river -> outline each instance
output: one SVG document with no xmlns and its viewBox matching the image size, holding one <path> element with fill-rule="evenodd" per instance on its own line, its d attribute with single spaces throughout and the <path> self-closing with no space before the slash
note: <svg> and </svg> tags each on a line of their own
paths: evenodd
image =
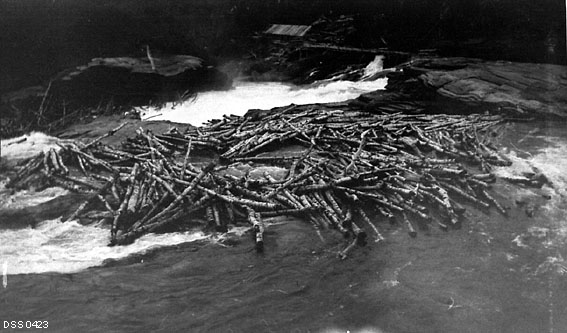
<svg viewBox="0 0 567 333">
<path fill-rule="evenodd" d="M 565 244 L 567 240 L 567 175 L 567 131 L 558 123 L 534 122 L 509 124 L 502 128 L 496 140 L 502 152 L 515 162 L 513 167 L 495 170 L 502 175 L 533 172 L 535 168 L 544 173 L 553 185 L 531 190 L 498 180 L 494 190 L 510 212 L 508 219 L 492 210 L 487 214 L 470 207 L 465 214 L 466 220 L 460 229 L 445 232 L 434 227 L 420 232 L 417 238 L 411 238 L 398 226 L 384 222 L 380 226 L 386 241 L 355 249 L 345 261 L 337 259 L 337 252 L 345 243 L 332 231 L 323 232 L 323 243 L 307 222 L 288 218 L 271 220 L 266 231 L 264 254 L 257 254 L 250 236 L 240 227 L 225 236 L 203 234 L 197 231 L 164 235 L 147 235 L 130 246 L 107 248 L 108 230 L 55 220 L 44 221 L 36 229 L 0 230 L 0 261 L 3 271 L 3 285 L 0 289 L 0 321 L 14 321 L 42 321 L 53 332 L 417 332 L 567 332 L 567 269 Z M 249 96 L 277 96 L 270 89 L 298 94 L 329 89 L 329 82 L 310 87 L 292 87 L 281 85 L 257 85 Z M 31 205 L 59 194 L 56 189 L 51 192 L 4 194 L 1 205 Z M 149 110 L 148 116 L 159 114 L 178 120 L 192 111 Z M 226 98 L 250 88 L 251 84 L 244 84 L 227 93 Z M 348 82 L 349 92 L 361 94 L 365 89 Z M 275 106 L 297 102 L 273 97 Z M 201 122 L 211 118 L 191 117 L 190 121 Z M 533 216 L 527 217 L 525 205 L 530 205 Z M 197 99 L 179 110 L 207 99 Z"/>
<path fill-rule="evenodd" d="M 266 110 L 277 107 L 292 104 L 304 104 L 340 102 L 357 97 L 362 94 L 386 88 L 387 78 L 371 78 L 383 70 L 383 56 L 377 56 L 374 60 L 367 65 L 360 74 L 360 79 L 356 81 L 330 79 L 303 86 L 299 86 L 278 82 L 249 82 L 236 79 L 232 89 L 227 91 L 212 91 L 199 94 L 194 98 L 184 103 L 169 103 L 159 108 L 152 107 L 137 109 L 143 119 L 164 120 L 191 124 L 198 127 L 208 120 L 221 118 L 226 114 L 244 115 L 249 109 L 257 109 Z"/>
</svg>

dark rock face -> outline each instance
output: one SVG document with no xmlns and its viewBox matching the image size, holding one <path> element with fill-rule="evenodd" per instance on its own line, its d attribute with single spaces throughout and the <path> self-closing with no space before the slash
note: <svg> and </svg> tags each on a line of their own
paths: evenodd
<svg viewBox="0 0 567 333">
<path fill-rule="evenodd" d="M 444 58 L 418 61 L 411 64 L 414 71 L 422 69 L 423 73 L 419 75 L 419 79 L 422 83 L 431 88 L 441 97 L 461 101 L 483 107 L 489 110 L 496 110 L 519 116 L 558 117 L 567 118 L 567 67 L 558 65 L 508 62 L 487 62 L 476 59 L 456 58 Z"/>
<path fill-rule="evenodd" d="M 360 106 L 367 111 L 396 112 L 411 113 L 416 112 L 458 114 L 483 113 L 488 112 L 505 115 L 514 118 L 544 118 L 565 120 L 567 115 L 567 67 L 557 65 L 510 62 L 497 62 L 466 58 L 420 58 L 399 66 L 396 71 L 387 74 L 388 82 L 386 89 L 365 94 L 348 103 Z"/>
<path fill-rule="evenodd" d="M 99 63 L 94 61 L 86 68 L 67 74 L 53 82 L 52 93 L 57 99 L 64 100 L 72 105 L 91 107 L 110 102 L 117 106 L 138 106 L 164 102 L 181 99 L 183 95 L 210 90 L 222 90 L 230 88 L 232 83 L 228 77 L 214 68 L 202 66 L 200 60 L 192 66 L 187 66 L 183 58 L 171 60 L 164 64 L 155 63 L 153 70 L 148 59 L 126 58 L 111 58 Z M 173 56 L 177 58 L 182 56 Z"/>
<path fill-rule="evenodd" d="M 2 27 L 0 61 L 0 93 L 40 84 L 65 68 L 82 64 L 95 57 L 142 56 L 141 46 L 145 44 L 171 54 L 193 54 L 205 59 L 240 58 L 251 51 L 246 38 L 255 32 L 263 31 L 272 24 L 309 24 L 323 15 L 331 16 L 354 15 L 354 33 L 350 34 L 347 45 L 367 48 L 380 47 L 387 43 L 388 48 L 413 52 L 423 49 L 436 49 L 444 56 L 461 56 L 529 62 L 565 63 L 565 6 L 561 0 L 423 0 L 417 1 L 395 0 L 284 0 L 216 0 L 198 1 L 176 0 L 161 1 L 141 0 L 27 0 L 23 1 L 0 1 L 0 13 Z M 332 36 L 332 42 L 336 43 L 342 36 Z"/>
<path fill-rule="evenodd" d="M 29 88 L 3 95 L 0 105 L 0 111 L 3 115 L 0 136 L 5 137 L 17 135 L 30 130 L 52 131 L 66 121 L 71 121 L 91 113 L 97 114 L 132 108 L 136 106 L 157 105 L 172 101 L 182 101 L 201 91 L 220 90 L 230 89 L 233 81 L 225 74 L 213 67 L 203 65 L 203 61 L 195 57 L 178 55 L 157 57 L 137 58 L 124 57 L 116 58 L 97 58 L 86 65 L 64 71 L 56 76 L 47 85 Z"/>
</svg>

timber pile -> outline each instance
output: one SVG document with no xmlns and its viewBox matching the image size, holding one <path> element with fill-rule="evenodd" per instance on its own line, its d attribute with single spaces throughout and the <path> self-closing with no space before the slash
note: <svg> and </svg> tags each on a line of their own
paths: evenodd
<svg viewBox="0 0 567 333">
<path fill-rule="evenodd" d="M 490 195 L 490 182 L 496 181 L 490 167 L 511 164 L 499 155 L 490 142 L 495 126 L 503 121 L 499 116 L 473 115 L 375 114 L 357 111 L 345 111 L 317 105 L 291 106 L 270 112 L 226 117 L 182 133 L 175 129 L 159 135 L 139 128 L 136 136 L 126 140 L 119 149 L 100 144 L 101 137 L 87 144 L 75 143 L 62 145 L 59 151 L 53 150 L 29 160 L 9 182 L 8 187 L 25 188 L 39 180 L 75 191 L 92 194 L 67 220 L 94 215 L 111 225 L 111 245 L 129 244 L 145 233 L 164 231 L 191 223 L 199 223 L 222 232 L 227 230 L 227 225 L 242 222 L 249 223 L 253 229 L 258 251 L 263 249 L 264 218 L 281 215 L 297 215 L 311 222 L 315 229 L 332 228 L 343 234 L 350 244 L 339 254 L 344 258 L 349 250 L 365 243 L 369 234 L 377 241 L 383 240 L 378 220 L 370 217 L 383 216 L 382 221 L 399 221 L 414 238 L 418 229 L 434 223 L 444 229 L 457 225 L 465 209 L 458 202 L 465 201 L 485 209 L 493 206 L 504 215 L 508 212 Z M 293 147 L 289 153 L 282 153 L 282 147 Z M 112 135 L 119 127 L 104 136 Z"/>
</svg>

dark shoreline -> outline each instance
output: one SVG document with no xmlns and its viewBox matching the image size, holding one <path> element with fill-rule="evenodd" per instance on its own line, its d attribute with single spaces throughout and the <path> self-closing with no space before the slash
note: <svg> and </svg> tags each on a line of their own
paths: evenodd
<svg viewBox="0 0 567 333">
<path fill-rule="evenodd" d="M 558 65 L 491 61 L 474 58 L 447 58 L 431 56 L 421 57 L 415 56 L 409 61 L 377 74 L 389 79 L 386 89 L 363 95 L 347 103 L 369 112 L 384 107 L 396 108 L 410 112 L 417 106 L 425 113 L 446 113 L 450 114 L 487 112 L 504 116 L 520 121 L 528 121 L 535 118 L 564 120 L 567 116 L 567 100 L 562 92 L 567 88 L 567 67 Z M 75 123 L 87 123 L 100 116 L 121 115 L 140 119 L 139 115 L 131 113 L 133 106 L 129 101 L 123 106 L 113 103 L 114 97 L 106 104 L 95 107 L 79 107 L 65 116 L 65 107 L 57 107 L 56 103 L 44 113 L 36 111 L 38 103 L 42 105 L 46 98 L 39 94 L 31 98 L 23 99 L 23 107 L 15 108 L 16 112 L 9 116 L 6 110 L 15 106 L 8 103 L 0 107 L 5 107 L 3 120 L 2 137 L 16 136 L 34 130 L 44 131 L 51 134 L 62 133 L 67 128 Z M 212 73 L 203 88 L 227 89 L 228 76 L 217 69 L 212 68 L 206 70 Z M 147 89 L 139 92 L 142 98 L 150 98 L 160 90 L 151 91 Z M 284 72 L 279 73 L 267 68 L 266 76 L 289 75 Z M 229 71 L 239 71 L 238 64 L 223 68 Z M 22 126 L 26 124 L 33 126 L 25 130 L 17 130 L 17 125 Z M 253 68 L 256 62 L 246 62 L 246 68 Z M 95 84 L 87 77 L 82 84 Z M 310 66 L 302 68 L 303 73 L 309 73 Z M 80 106 L 82 94 L 78 94 L 77 101 Z M 199 78 L 192 78 L 193 81 L 199 82 Z M 96 93 L 92 101 L 97 101 Z M 226 110 L 225 114 L 231 114 L 230 110 Z M 128 89 L 137 89 L 130 85 Z M 182 73 L 189 76 L 193 73 Z M 174 91 L 169 95 L 176 96 Z M 47 100 L 51 101 L 51 95 Z"/>
<path fill-rule="evenodd" d="M 437 49 L 441 56 L 479 57 L 494 60 L 564 64 L 567 59 L 565 55 L 564 3 L 552 0 L 532 1 L 493 0 L 489 1 L 438 1 L 430 0 L 417 2 L 356 0 L 346 3 L 336 0 L 314 1 L 307 4 L 303 1 L 213 0 L 201 3 L 173 0 L 163 4 L 145 0 L 92 1 L 80 0 L 29 0 L 24 2 L 2 1 L 0 5 L 3 33 L 0 39 L 3 50 L 0 54 L 1 70 L 0 93 L 44 83 L 56 73 L 67 68 L 84 64 L 95 57 L 139 56 L 144 54 L 144 44 L 168 54 L 186 54 L 198 56 L 216 65 L 220 59 L 236 59 L 249 54 L 250 36 L 266 29 L 271 23 L 309 24 L 323 15 L 336 18 L 342 14 L 355 14 L 357 32 L 349 41 L 352 46 L 369 48 L 387 46 L 393 49 L 412 52 L 422 49 Z"/>
</svg>

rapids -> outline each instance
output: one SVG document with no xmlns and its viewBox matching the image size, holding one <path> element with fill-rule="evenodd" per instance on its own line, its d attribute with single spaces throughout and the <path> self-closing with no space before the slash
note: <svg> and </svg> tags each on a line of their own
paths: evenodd
<svg viewBox="0 0 567 333">
<path fill-rule="evenodd" d="M 366 66 L 359 81 L 350 81 L 342 80 L 336 81 L 332 79 L 321 81 L 305 86 L 296 86 L 279 82 L 252 82 L 236 81 L 232 89 L 227 91 L 213 91 L 200 93 L 194 98 L 180 104 L 176 103 L 168 103 L 160 108 L 137 108 L 143 119 L 160 120 L 166 120 L 198 126 L 211 119 L 220 119 L 223 115 L 233 114 L 243 116 L 249 109 L 261 109 L 265 110 L 280 106 L 292 104 L 303 104 L 339 102 L 358 97 L 361 94 L 385 88 L 387 82 L 387 78 L 378 78 L 371 80 L 366 80 L 383 70 L 383 56 L 376 56 L 376 58 Z"/>
</svg>

